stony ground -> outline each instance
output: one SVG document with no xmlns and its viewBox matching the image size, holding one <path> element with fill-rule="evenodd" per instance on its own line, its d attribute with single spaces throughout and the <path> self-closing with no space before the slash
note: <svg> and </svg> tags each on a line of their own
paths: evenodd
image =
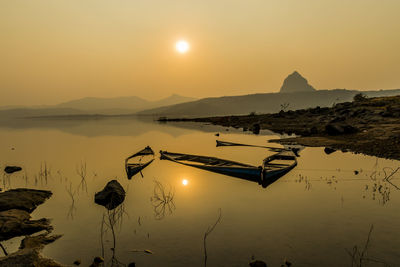
<svg viewBox="0 0 400 267">
<path fill-rule="evenodd" d="M 322 108 L 318 107 L 293 111 L 282 111 L 278 113 L 257 115 L 253 114 L 242 116 L 229 116 L 189 119 L 167 119 L 167 121 L 186 121 L 205 122 L 228 127 L 243 128 L 244 131 L 250 130 L 256 133 L 261 129 L 267 129 L 279 133 L 295 134 L 300 136 L 294 138 L 274 140 L 276 142 L 288 144 L 294 143 L 309 146 L 321 146 L 344 150 L 348 150 L 359 153 L 386 158 L 400 160 L 400 96 L 390 97 L 366 98 L 361 95 L 357 95 L 353 102 L 339 103 L 330 108 Z"/>
</svg>

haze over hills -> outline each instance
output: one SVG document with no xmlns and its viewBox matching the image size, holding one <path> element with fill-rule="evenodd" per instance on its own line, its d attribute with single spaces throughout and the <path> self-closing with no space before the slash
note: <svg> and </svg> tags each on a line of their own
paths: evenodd
<svg viewBox="0 0 400 267">
<path fill-rule="evenodd" d="M 391 96 L 400 94 L 400 89 L 388 90 L 363 91 L 342 89 L 324 90 L 317 90 L 309 84 L 307 80 L 296 71 L 285 79 L 279 92 L 275 93 L 255 94 L 206 98 L 196 100 L 193 98 L 175 95 L 156 101 L 149 101 L 136 96 L 125 97 L 107 98 L 88 97 L 74 100 L 51 106 L 28 108 L 0 109 L 0 118 L 21 117 L 41 117 L 75 115 L 123 115 L 132 114 L 158 117 L 162 116 L 173 117 L 195 117 L 225 115 L 235 115 L 248 114 L 252 112 L 259 113 L 269 113 L 278 112 L 283 109 L 292 110 L 314 107 L 318 106 L 322 107 L 331 106 L 336 103 L 342 102 L 351 101 L 354 96 L 360 92 L 370 97 L 383 96 Z"/>
<path fill-rule="evenodd" d="M 195 100 L 195 98 L 187 97 L 175 94 L 157 101 L 150 101 L 136 96 L 109 98 L 105 98 L 89 97 L 73 100 L 52 106 L 20 107 L 8 107 L 0 108 L 0 117 L 24 117 L 47 116 L 90 114 L 115 115 L 118 114 L 131 114 L 141 110 L 176 104 Z"/>
<path fill-rule="evenodd" d="M 195 98 L 181 96 L 176 94 L 170 96 L 157 101 L 150 101 L 136 96 L 124 97 L 108 98 L 104 98 L 88 97 L 80 99 L 70 101 L 59 104 L 57 107 L 77 109 L 88 112 L 92 113 L 105 114 L 126 114 L 133 113 L 140 110 L 153 108 L 156 107 L 166 106 L 195 100 Z"/>
<path fill-rule="evenodd" d="M 350 101 L 357 93 L 362 93 L 369 97 L 384 96 L 391 96 L 400 94 L 400 89 L 388 90 L 363 91 L 342 89 L 324 90 L 317 90 L 312 87 L 305 78 L 295 71 L 285 79 L 279 93 L 254 94 L 238 96 L 226 96 L 222 97 L 206 98 L 195 101 L 147 110 L 137 113 L 141 115 L 145 115 L 177 117 L 182 116 L 195 117 L 221 115 L 233 115 L 248 114 L 252 112 L 261 113 L 269 113 L 278 112 L 282 109 L 293 110 L 319 106 L 324 107 L 331 106 L 335 103 Z"/>
</svg>

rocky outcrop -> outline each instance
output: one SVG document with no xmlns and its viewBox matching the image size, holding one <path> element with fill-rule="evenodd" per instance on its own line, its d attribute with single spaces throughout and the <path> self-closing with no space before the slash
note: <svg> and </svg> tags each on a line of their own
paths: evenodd
<svg viewBox="0 0 400 267">
<path fill-rule="evenodd" d="M 40 235 L 31 237 L 31 236 L 24 238 L 21 242 L 20 249 L 16 252 L 12 253 L 5 257 L 0 258 L 0 266 L 11 266 L 44 267 L 62 267 L 62 265 L 51 259 L 44 258 L 40 253 L 44 246 L 55 241 L 62 236 L 60 235 L 54 235 L 50 236 L 46 233 Z"/>
<path fill-rule="evenodd" d="M 351 151 L 368 155 L 400 160 L 400 96 L 393 96 L 391 97 L 365 98 L 350 102 L 338 103 L 329 108 L 327 107 L 318 107 L 306 109 L 301 109 L 294 111 L 290 110 L 272 114 L 267 114 L 223 117 L 223 116 L 206 118 L 184 119 L 176 119 L 170 121 L 189 121 L 202 122 L 229 127 L 234 121 L 234 125 L 248 129 L 257 122 L 261 129 L 267 129 L 277 133 L 288 134 L 295 134 L 300 136 L 290 138 L 274 140 L 282 144 L 299 144 L 307 146 L 319 146 L 332 148 L 338 150 Z"/>
<path fill-rule="evenodd" d="M 0 258 L 0 266 L 11 266 L 54 267 L 61 267 L 62 265 L 51 259 L 44 258 L 40 253 L 44 246 L 58 239 L 62 235 L 48 235 L 54 229 L 50 224 L 50 220 L 45 218 L 37 220 L 31 220 L 30 214 L 37 206 L 41 204 L 53 194 L 49 191 L 28 189 L 13 189 L 0 194 L 0 241 L 6 240 L 20 236 L 26 236 L 21 242 L 19 250 L 8 255 L 3 247 L 3 250 L 6 256 Z M 46 232 L 36 236 L 28 236 L 44 230 Z"/>
<path fill-rule="evenodd" d="M 113 180 L 109 182 L 106 185 L 103 190 L 95 194 L 95 203 L 96 203 L 105 207 L 109 210 L 115 209 L 117 207 L 124 201 L 125 197 L 125 191 L 118 181 L 114 180 Z"/>
<path fill-rule="evenodd" d="M 7 240 L 14 237 L 21 236 L 29 235 L 43 230 L 51 231 L 52 227 L 50 224 L 50 220 L 44 218 L 37 220 L 30 220 L 31 217 L 29 213 L 25 211 L 16 209 L 9 210 L 0 212 L 0 241 Z"/>
<path fill-rule="evenodd" d="M 0 211 L 15 209 L 26 211 L 30 213 L 35 210 L 37 206 L 45 202 L 52 194 L 50 191 L 44 190 L 26 189 L 15 189 L 9 190 L 0 194 Z"/>
<path fill-rule="evenodd" d="M 305 92 L 312 92 L 316 89 L 312 87 L 305 78 L 300 75 L 297 71 L 295 71 L 287 77 L 284 81 L 282 86 L 280 90 L 280 93 L 286 93 Z"/>
</svg>

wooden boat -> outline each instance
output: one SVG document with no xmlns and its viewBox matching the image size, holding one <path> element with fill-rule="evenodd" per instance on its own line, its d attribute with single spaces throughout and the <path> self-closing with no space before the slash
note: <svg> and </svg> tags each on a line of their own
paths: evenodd
<svg viewBox="0 0 400 267">
<path fill-rule="evenodd" d="M 265 187 L 274 182 L 294 168 L 297 164 L 297 160 L 296 156 L 294 152 L 289 150 L 290 151 L 282 151 L 278 153 L 272 155 L 264 159 L 263 164 L 263 170 L 261 180 L 261 184 Z"/>
<path fill-rule="evenodd" d="M 226 146 L 242 146 L 251 147 L 264 148 L 269 149 L 269 150 L 274 152 L 289 151 L 293 151 L 297 158 L 301 156 L 298 154 L 304 147 L 299 145 L 292 145 L 290 146 L 284 145 L 284 148 L 272 147 L 267 146 L 253 145 L 243 144 L 225 141 L 216 140 L 216 145 L 217 147 Z"/>
<path fill-rule="evenodd" d="M 262 168 L 242 163 L 217 158 L 213 157 L 194 155 L 177 153 L 172 153 L 165 151 L 160 151 L 160 159 L 165 160 L 169 160 L 181 164 L 201 169 L 235 177 L 256 180 L 260 179 Z"/>
<path fill-rule="evenodd" d="M 216 145 L 217 147 L 224 146 L 243 146 L 252 147 L 265 148 L 275 152 L 279 152 L 287 149 L 283 148 L 271 147 L 267 146 L 253 145 L 243 144 L 231 142 L 226 141 L 216 140 Z"/>
<path fill-rule="evenodd" d="M 209 171 L 226 175 L 251 181 L 259 183 L 264 187 L 266 187 L 281 177 L 295 167 L 297 164 L 296 155 L 291 151 L 282 151 L 266 158 L 263 162 L 263 166 L 258 167 L 233 161 L 221 159 L 213 157 L 195 155 L 176 153 L 172 153 L 165 151 L 160 151 L 161 159 L 169 160 L 181 164 Z"/>
<path fill-rule="evenodd" d="M 146 167 L 152 163 L 154 159 L 154 152 L 148 145 L 147 147 L 146 147 L 142 150 L 136 153 L 125 159 L 125 167 L 128 178 L 129 179 L 130 179 L 135 175 L 140 172 Z M 129 163 L 128 161 L 133 158 L 137 158 L 138 156 L 139 160 L 137 163 Z M 145 156 L 153 156 L 151 159 L 143 163 L 142 160 Z"/>
</svg>

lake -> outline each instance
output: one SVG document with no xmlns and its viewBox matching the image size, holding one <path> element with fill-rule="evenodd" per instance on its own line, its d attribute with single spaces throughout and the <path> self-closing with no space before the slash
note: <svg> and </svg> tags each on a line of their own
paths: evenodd
<svg viewBox="0 0 400 267">
<path fill-rule="evenodd" d="M 247 266 L 252 258 L 263 260 L 270 266 L 280 266 L 286 258 L 295 266 L 352 266 L 350 254 L 356 245 L 360 253 L 370 236 L 366 254 L 368 258 L 395 266 L 400 262 L 399 208 L 400 204 L 400 171 L 385 180 L 400 164 L 396 161 L 337 151 L 327 156 L 323 148 L 306 148 L 301 151 L 297 167 L 266 188 L 254 182 L 205 171 L 159 159 L 158 150 L 212 156 L 247 163 L 258 166 L 265 157 L 274 153 L 262 148 L 240 147 L 216 147 L 215 139 L 249 144 L 278 146 L 267 141 L 281 136 L 267 131 L 257 135 L 229 128 L 189 123 L 164 124 L 131 118 L 110 118 L 87 120 L 20 120 L 0 122 L 0 168 L 13 164 L 23 167 L 23 171 L 1 177 L 2 190 L 21 187 L 51 190 L 54 195 L 31 214 L 33 218 L 51 218 L 55 233 L 64 237 L 45 247 L 43 254 L 62 263 L 71 265 L 77 259 L 82 259 L 82 266 L 88 266 L 94 257 L 103 255 L 107 266 L 136 262 L 136 266 L 204 266 L 204 234 L 220 218 L 214 229 L 206 238 L 207 266 Z M 107 212 L 105 208 L 94 203 L 94 194 L 103 189 L 107 182 L 114 179 L 118 180 L 126 191 L 126 198 L 115 214 Z M 148 145 L 157 153 L 154 162 L 130 180 L 125 176 L 124 159 Z M 167 203 L 156 203 L 154 194 L 163 191 L 174 199 Z M 16 238 L 3 243 L 9 252 L 17 250 L 20 239 Z M 366 266 L 384 266 L 375 261 Z M 152 254 L 143 251 L 150 250 Z"/>
</svg>

